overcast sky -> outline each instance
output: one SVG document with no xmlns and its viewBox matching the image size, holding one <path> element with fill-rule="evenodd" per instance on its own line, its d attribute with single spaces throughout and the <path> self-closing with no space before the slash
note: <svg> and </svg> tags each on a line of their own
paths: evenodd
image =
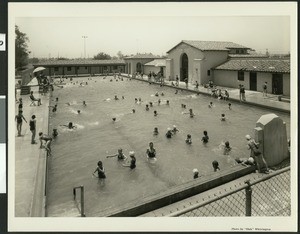
<svg viewBox="0 0 300 234">
<path fill-rule="evenodd" d="M 72 58 L 84 57 L 84 40 L 81 36 L 87 36 L 86 43 L 86 57 L 92 57 L 100 52 L 104 52 L 114 56 L 119 51 L 126 55 L 145 52 L 160 55 L 164 54 L 170 49 L 182 40 L 226 41 L 234 42 L 251 48 L 259 52 L 265 53 L 267 48 L 272 53 L 286 53 L 290 51 L 290 16 L 184 16 L 180 15 L 176 16 L 145 16 L 132 14 L 131 16 L 75 17 L 16 17 L 15 22 L 19 27 L 22 32 L 26 33 L 30 40 L 29 44 L 29 50 L 33 52 L 29 57 L 56 57 L 58 56 Z"/>
</svg>

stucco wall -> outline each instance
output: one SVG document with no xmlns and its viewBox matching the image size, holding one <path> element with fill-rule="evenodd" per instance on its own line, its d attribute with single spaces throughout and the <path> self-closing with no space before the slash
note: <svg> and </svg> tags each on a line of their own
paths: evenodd
<svg viewBox="0 0 300 234">
<path fill-rule="evenodd" d="M 144 70 L 144 64 L 148 63 L 149 62 L 155 60 L 152 58 L 148 59 L 126 59 L 126 63 L 129 63 L 131 68 L 129 72 L 127 73 L 132 74 L 136 73 L 136 67 L 137 63 L 141 63 L 142 65 L 142 71 L 145 75 L 146 74 Z"/>
<path fill-rule="evenodd" d="M 283 74 L 283 94 L 286 96 L 290 96 L 290 74 Z"/>
<path fill-rule="evenodd" d="M 226 51 L 207 51 L 203 52 L 188 45 L 184 44 L 180 44 L 177 48 L 173 50 L 168 54 L 168 58 L 172 60 L 172 64 L 169 69 L 167 65 L 167 75 L 172 74 L 175 78 L 177 74 L 180 79 L 181 58 L 184 53 L 186 53 L 188 58 L 188 75 L 189 83 L 193 83 L 197 80 L 201 84 L 207 83 L 209 79 L 212 79 L 212 75 L 208 76 L 206 71 L 226 61 L 227 60 L 228 52 Z M 195 70 L 198 69 L 198 71 Z"/>
</svg>

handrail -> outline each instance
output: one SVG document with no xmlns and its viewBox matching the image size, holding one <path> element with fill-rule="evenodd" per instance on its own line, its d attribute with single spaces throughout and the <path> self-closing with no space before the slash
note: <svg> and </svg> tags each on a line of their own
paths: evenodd
<svg viewBox="0 0 300 234">
<path fill-rule="evenodd" d="M 79 197 L 81 197 L 81 201 L 80 203 L 81 207 L 80 211 L 81 215 L 81 217 L 85 217 L 84 208 L 84 186 L 82 185 L 80 186 L 78 186 L 73 188 L 73 192 L 74 200 L 76 200 L 76 190 L 80 188 L 81 194 L 80 192 L 81 196 Z"/>
<path fill-rule="evenodd" d="M 252 182 L 252 183 L 249 181 L 245 181 L 245 184 L 238 188 L 234 190 L 226 192 L 223 194 L 219 196 L 215 194 L 214 195 L 215 197 L 210 200 L 195 204 L 186 208 L 172 213 L 168 215 L 165 216 L 170 217 L 176 217 L 186 213 L 204 206 L 221 199 L 235 193 L 248 188 L 251 186 L 269 179 L 280 174 L 290 170 L 290 166 L 284 168 L 265 176 Z"/>
</svg>

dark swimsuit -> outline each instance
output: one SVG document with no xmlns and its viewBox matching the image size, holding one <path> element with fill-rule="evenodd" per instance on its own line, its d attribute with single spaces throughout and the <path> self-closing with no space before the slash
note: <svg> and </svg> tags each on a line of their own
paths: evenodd
<svg viewBox="0 0 300 234">
<path fill-rule="evenodd" d="M 148 157 L 151 158 L 155 158 L 156 156 L 156 152 L 154 148 L 153 151 L 150 151 L 150 148 L 147 153 Z"/>
</svg>

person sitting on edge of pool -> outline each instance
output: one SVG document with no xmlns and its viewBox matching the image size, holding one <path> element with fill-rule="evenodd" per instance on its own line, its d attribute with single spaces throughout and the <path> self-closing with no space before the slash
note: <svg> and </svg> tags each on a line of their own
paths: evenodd
<svg viewBox="0 0 300 234">
<path fill-rule="evenodd" d="M 179 132 L 179 131 L 176 126 L 177 125 L 173 125 L 172 133 L 175 134 L 177 133 L 175 132 Z"/>
<path fill-rule="evenodd" d="M 69 122 L 68 125 L 59 125 L 62 126 L 68 127 L 68 129 L 73 129 L 78 127 L 74 126 L 72 122 Z"/>
<path fill-rule="evenodd" d="M 157 116 L 158 114 L 156 110 L 154 110 L 154 116 Z"/>
<path fill-rule="evenodd" d="M 121 164 L 125 167 L 130 167 L 130 169 L 132 169 L 136 168 L 136 162 L 135 153 L 134 151 L 130 151 L 129 154 L 129 155 L 131 159 L 129 164 L 129 162 L 128 160 L 125 164 Z"/>
<path fill-rule="evenodd" d="M 231 150 L 231 149 L 229 141 L 226 141 L 224 145 L 224 149 L 223 153 L 224 155 L 228 155 Z"/>
<path fill-rule="evenodd" d="M 42 133 L 44 132 L 39 132 L 40 146 L 40 148 L 44 148 L 43 147 L 46 149 L 48 156 L 51 156 L 51 147 L 52 137 L 49 136 L 45 134 Z M 45 142 L 44 146 L 43 144 L 43 139 Z"/>
<path fill-rule="evenodd" d="M 118 153 L 111 155 L 107 155 L 106 158 L 118 157 L 116 158 L 119 160 L 125 160 L 127 158 L 125 154 L 123 153 L 122 148 L 119 148 L 118 151 Z"/>
<path fill-rule="evenodd" d="M 146 106 L 145 110 L 148 111 L 149 111 L 149 105 L 147 103 Z"/>
<path fill-rule="evenodd" d="M 214 171 L 215 172 L 219 170 L 220 170 L 219 164 L 218 161 L 214 160 L 212 163 L 212 164 Z"/>
<path fill-rule="evenodd" d="M 221 116 L 220 120 L 222 121 L 226 121 L 226 119 L 225 114 L 221 114 Z"/>
<path fill-rule="evenodd" d="M 146 150 L 147 157 L 151 159 L 151 158 L 155 158 L 156 156 L 156 150 L 155 150 L 153 142 L 150 142 L 149 145 L 149 149 Z"/>
<path fill-rule="evenodd" d="M 204 143 L 208 143 L 209 138 L 208 135 L 207 131 L 205 131 L 207 130 L 203 131 L 204 136 L 202 138 L 202 142 Z"/>
<path fill-rule="evenodd" d="M 168 138 L 172 138 L 173 133 L 172 135 L 172 129 L 171 128 L 167 128 L 166 138 L 167 137 Z"/>
<path fill-rule="evenodd" d="M 187 134 L 187 139 L 184 141 L 188 144 L 192 144 L 192 139 L 190 134 Z"/>
<path fill-rule="evenodd" d="M 158 135 L 159 134 L 158 129 L 159 128 L 155 127 L 153 133 L 153 135 Z"/>
</svg>

